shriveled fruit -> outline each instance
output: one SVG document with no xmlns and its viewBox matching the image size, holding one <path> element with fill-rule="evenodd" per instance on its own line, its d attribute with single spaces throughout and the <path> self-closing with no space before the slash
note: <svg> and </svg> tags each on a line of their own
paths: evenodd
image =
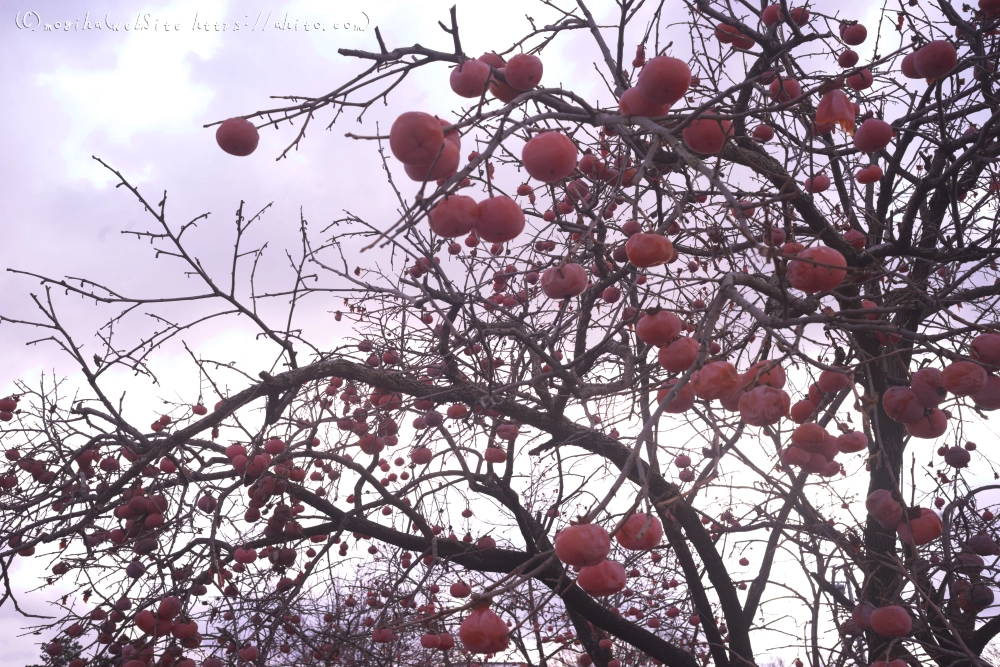
<svg viewBox="0 0 1000 667">
<path fill-rule="evenodd" d="M 583 567 L 577 577 L 577 584 L 584 590 L 594 596 L 604 596 L 614 594 L 624 589 L 626 584 L 626 575 L 624 567 L 615 561 L 606 560 L 596 565 Z"/>
<path fill-rule="evenodd" d="M 484 93 L 491 73 L 489 65 L 479 60 L 467 60 L 452 69 L 450 76 L 450 86 L 455 93 L 466 98 L 478 98 Z"/>
<path fill-rule="evenodd" d="M 883 393 L 882 400 L 883 408 L 890 419 L 905 424 L 915 422 L 924 416 L 924 406 L 915 392 L 909 387 L 896 386 L 888 389 Z"/>
<path fill-rule="evenodd" d="M 540 282 L 543 293 L 551 299 L 563 299 L 578 296 L 586 290 L 589 283 L 588 273 L 584 267 L 576 263 L 568 263 L 560 267 L 556 266 L 547 268 L 542 274 Z"/>
<path fill-rule="evenodd" d="M 954 468 L 963 468 L 967 467 L 971 459 L 971 453 L 962 447 L 956 446 L 947 449 L 944 456 L 945 463 Z"/>
<path fill-rule="evenodd" d="M 848 45 L 858 45 L 864 42 L 867 37 L 867 30 L 865 26 L 860 24 L 841 24 L 840 29 L 841 40 Z"/>
<path fill-rule="evenodd" d="M 421 112 L 405 112 L 395 120 L 390 130 L 390 150 L 396 158 L 405 164 L 414 165 L 428 165 L 434 161 L 442 147 L 444 140 L 444 133 L 441 125 L 435 117 L 429 114 Z"/>
<path fill-rule="evenodd" d="M 436 155 L 434 160 L 427 164 L 404 164 L 404 171 L 410 179 L 419 182 L 436 180 L 442 178 L 448 178 L 456 173 L 461 159 L 459 148 L 452 142 L 446 140 L 441 145 L 440 155 Z"/>
<path fill-rule="evenodd" d="M 970 356 L 985 366 L 995 368 L 1000 368 L 1000 334 L 988 333 L 984 333 L 975 337 L 970 344 Z"/>
<path fill-rule="evenodd" d="M 989 375 L 983 387 L 976 393 L 971 396 L 972 400 L 979 409 L 986 411 L 990 411 L 1000 409 L 1000 377 Z"/>
<path fill-rule="evenodd" d="M 649 60 L 640 72 L 638 77 L 637 88 L 644 97 L 652 103 L 670 106 L 682 99 L 691 84 L 691 70 L 683 60 L 667 56 L 658 56 Z"/>
<path fill-rule="evenodd" d="M 967 543 L 967 547 L 974 553 L 981 556 L 993 556 L 1000 555 L 1000 545 L 985 532 L 981 532 L 968 539 Z"/>
<path fill-rule="evenodd" d="M 522 53 L 511 57 L 504 69 L 504 75 L 508 85 L 519 91 L 528 91 L 539 85 L 543 72 L 543 62 L 535 55 Z"/>
<path fill-rule="evenodd" d="M 259 655 L 259 649 L 253 645 L 249 645 L 239 650 L 238 653 L 239 657 L 244 661 L 249 662 L 256 661 Z"/>
<path fill-rule="evenodd" d="M 869 69 L 863 69 L 845 79 L 848 86 L 855 90 L 864 90 L 871 87 L 873 83 L 873 76 Z"/>
<path fill-rule="evenodd" d="M 910 634 L 912 627 L 912 619 L 906 609 L 897 605 L 889 605 L 877 608 L 872 611 L 870 619 L 872 630 L 885 637 L 902 637 Z"/>
<path fill-rule="evenodd" d="M 522 151 L 522 160 L 525 168 L 532 177 L 545 182 L 552 182 L 560 180 L 572 174 L 576 167 L 578 151 L 576 146 L 571 139 L 561 132 L 551 131 L 538 134 L 526 143 Z"/>
<path fill-rule="evenodd" d="M 646 344 L 659 347 L 667 344 L 679 335 L 683 325 L 680 319 L 672 312 L 665 310 L 661 310 L 654 313 L 646 313 L 640 319 L 635 328 L 637 337 Z"/>
<path fill-rule="evenodd" d="M 865 504 L 868 511 L 877 522 L 883 527 L 889 529 L 893 529 L 897 527 L 902 519 L 903 509 L 899 502 L 894 499 L 890 491 L 883 489 L 877 489 L 867 496 Z"/>
<path fill-rule="evenodd" d="M 619 97 L 619 110 L 622 115 L 629 116 L 656 117 L 667 115 L 670 106 L 663 104 L 657 104 L 651 101 L 644 96 L 637 87 L 626 89 Z"/>
<path fill-rule="evenodd" d="M 504 195 L 498 195 L 480 201 L 478 205 L 479 211 L 479 218 L 476 224 L 476 231 L 479 238 L 488 243 L 503 243 L 514 239 L 522 232 L 525 226 L 525 217 L 523 211 L 514 200 Z"/>
<path fill-rule="evenodd" d="M 891 142 L 893 135 L 892 127 L 884 121 L 874 118 L 869 118 L 860 125 L 854 135 L 854 144 L 857 149 L 867 153 L 879 151 L 885 148 Z"/>
<path fill-rule="evenodd" d="M 682 131 L 682 137 L 685 144 L 690 150 L 703 154 L 715 154 L 721 150 L 727 138 L 732 136 L 733 131 L 731 121 L 700 118 L 695 120 Z"/>
<path fill-rule="evenodd" d="M 664 409 L 665 413 L 678 414 L 685 412 L 693 407 L 695 399 L 695 395 L 690 381 L 677 391 L 675 396 Z M 678 380 L 669 380 L 663 384 L 657 393 L 657 404 L 661 403 L 667 396 Z"/>
<path fill-rule="evenodd" d="M 460 195 L 450 195 L 441 200 L 431 211 L 429 215 L 429 223 L 432 230 L 439 236 L 450 238 L 467 235 L 474 230 L 479 220 L 480 212 L 477 202 L 471 197 Z"/>
<path fill-rule="evenodd" d="M 634 265 L 640 268 L 647 268 L 667 263 L 673 257 L 673 245 L 667 237 L 659 234 L 649 233 L 638 233 L 632 235 L 626 243 L 625 248 L 629 261 Z"/>
<path fill-rule="evenodd" d="M 459 637 L 465 649 L 473 653 L 495 653 L 505 650 L 509 644 L 509 630 L 505 622 L 489 608 L 489 603 L 482 603 L 476 606 L 462 623 L 459 630 Z"/>
<path fill-rule="evenodd" d="M 955 580 L 953 583 L 953 589 L 957 594 L 957 599 L 959 608 L 966 613 L 973 612 L 977 613 L 993 605 L 995 597 L 993 592 L 989 585 L 982 583 L 969 584 L 963 580 Z"/>
<path fill-rule="evenodd" d="M 876 164 L 871 164 L 858 170 L 854 177 L 857 182 L 866 185 L 870 183 L 877 183 L 885 175 L 881 167 Z"/>
<path fill-rule="evenodd" d="M 806 399 L 797 402 L 790 408 L 790 417 L 792 421 L 798 424 L 805 423 L 808 419 L 813 418 L 818 407 L 818 405 L 810 400 Z"/>
<path fill-rule="evenodd" d="M 943 40 L 936 40 L 930 42 L 915 52 L 913 66 L 919 76 L 929 79 L 933 79 L 943 76 L 953 69 L 957 63 L 957 52 L 955 48 L 950 42 Z"/>
<path fill-rule="evenodd" d="M 833 89 L 824 94 L 816 108 L 815 121 L 817 125 L 826 123 L 838 125 L 845 132 L 853 134 L 855 127 L 856 110 L 854 105 L 844 92 L 839 89 Z"/>
<path fill-rule="evenodd" d="M 802 97 L 802 88 L 801 84 L 798 80 L 791 78 L 777 78 L 771 82 L 768 88 L 771 97 L 776 101 L 781 103 L 791 101 Z"/>
<path fill-rule="evenodd" d="M 948 365 L 941 373 L 941 382 L 945 390 L 957 396 L 970 396 L 976 393 L 985 386 L 987 375 L 982 366 L 974 362 L 964 361 L 957 361 Z"/>
<path fill-rule="evenodd" d="M 776 361 L 768 360 L 763 360 L 754 364 L 745 372 L 741 375 L 741 384 L 751 388 L 755 386 L 770 386 L 780 389 L 784 387 L 786 379 L 786 374 L 784 370 Z"/>
<path fill-rule="evenodd" d="M 257 128 L 248 120 L 241 118 L 231 118 L 222 122 L 217 129 L 216 138 L 218 145 L 226 152 L 235 156 L 248 156 L 254 152 L 259 142 L 259 134 Z"/>
<path fill-rule="evenodd" d="M 787 270 L 787 277 L 790 285 L 809 294 L 832 290 L 841 284 L 846 276 L 846 261 L 842 254 L 835 250 L 826 246 L 814 246 L 801 251 L 795 259 L 789 262 Z"/>
<path fill-rule="evenodd" d="M 687 370 L 693 365 L 698 356 L 699 346 L 697 341 L 689 337 L 681 337 L 658 350 L 658 361 L 665 370 L 672 373 L 679 373 Z"/>
<path fill-rule="evenodd" d="M 641 512 L 636 512 L 627 519 L 616 534 L 616 539 L 622 547 L 632 550 L 645 550 L 653 548 L 660 543 L 663 535 L 662 525 L 658 518 Z"/>
<path fill-rule="evenodd" d="M 896 529 L 901 541 L 909 545 L 921 546 L 929 543 L 941 536 L 943 529 L 941 519 L 933 510 L 926 508 L 919 508 L 918 512 L 914 512 L 917 516 L 911 516 L 907 519 L 901 520 Z"/>
<path fill-rule="evenodd" d="M 767 142 L 774 138 L 775 133 L 773 127 L 767 124 L 761 124 L 754 128 L 752 132 L 752 137 L 762 142 Z"/>
<path fill-rule="evenodd" d="M 928 411 L 926 415 L 913 422 L 905 423 L 905 428 L 908 433 L 914 437 L 925 439 L 933 439 L 939 437 L 945 433 L 947 429 L 947 417 L 940 409 L 934 408 Z"/>
<path fill-rule="evenodd" d="M 503 449 L 499 447 L 487 447 L 484 453 L 484 458 L 488 463 L 499 464 L 505 462 L 507 459 L 507 452 Z"/>
<path fill-rule="evenodd" d="M 846 49 L 840 53 L 838 57 L 838 63 L 841 67 L 848 68 L 854 67 L 859 61 L 859 54 L 853 50 L 849 49 Z"/>
<path fill-rule="evenodd" d="M 558 558 L 567 565 L 584 567 L 597 564 L 606 559 L 611 545 L 609 536 L 606 530 L 597 524 L 579 524 L 566 527 L 556 535 L 554 542 L 555 552 Z"/>
<path fill-rule="evenodd" d="M 868 440 L 864 433 L 860 431 L 852 431 L 854 432 L 844 433 L 837 437 L 837 443 L 838 451 L 842 453 L 853 453 L 865 450 L 868 446 Z"/>
<path fill-rule="evenodd" d="M 830 188 L 831 182 L 830 177 L 823 173 L 820 173 L 805 180 L 803 184 L 805 190 L 810 193 L 820 193 L 825 191 Z"/>
<path fill-rule="evenodd" d="M 746 423 L 753 426 L 764 426 L 776 424 L 783 418 L 788 416 L 790 408 L 790 398 L 787 393 L 780 389 L 768 386 L 759 386 L 743 394 L 739 401 L 739 409 L 742 420 Z"/>
<path fill-rule="evenodd" d="M 810 422 L 800 425 L 792 432 L 791 441 L 793 445 L 805 451 L 812 453 L 820 452 L 824 445 L 829 434 L 826 429 L 818 424 Z"/>
<path fill-rule="evenodd" d="M 717 361 L 704 365 L 691 380 L 695 395 L 706 400 L 715 400 L 731 394 L 739 386 L 739 375 L 733 364 L 725 361 Z"/>
<path fill-rule="evenodd" d="M 910 384 L 913 392 L 924 407 L 929 408 L 937 407 L 946 396 L 947 392 L 942 381 L 942 373 L 939 369 L 929 368 L 920 369 L 913 373 Z"/>
</svg>

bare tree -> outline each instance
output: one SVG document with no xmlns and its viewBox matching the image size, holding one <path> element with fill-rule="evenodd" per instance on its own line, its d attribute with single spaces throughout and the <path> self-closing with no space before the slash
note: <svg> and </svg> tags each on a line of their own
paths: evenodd
<svg viewBox="0 0 1000 667">
<path fill-rule="evenodd" d="M 264 250 L 247 239 L 262 214 L 238 210 L 228 273 L 206 269 L 195 220 L 179 221 L 109 165 L 122 187 L 144 207 L 150 227 L 133 234 L 200 285 L 188 295 L 140 297 L 94 281 L 40 276 L 39 317 L 32 325 L 72 359 L 87 387 L 77 395 L 47 378 L 0 403 L 9 468 L 1 479 L 5 579 L 15 558 L 45 558 L 86 604 L 40 627 L 55 636 L 86 637 L 85 654 L 135 667 L 152 664 L 464 664 L 489 660 L 537 665 L 764 665 L 765 653 L 812 665 L 988 665 L 984 651 L 1000 630 L 993 603 L 997 548 L 988 487 L 973 485 L 968 471 L 992 470 L 991 451 L 970 441 L 1000 403 L 995 159 L 1000 151 L 995 74 L 1000 6 L 988 0 L 972 11 L 942 0 L 885 10 L 877 27 L 781 4 L 688 3 L 684 19 L 665 3 L 621 0 L 616 23 L 603 26 L 582 0 L 571 7 L 543 1 L 523 40 L 475 60 L 463 49 L 456 10 L 441 25 L 454 49 L 386 45 L 377 30 L 378 51 L 341 51 L 363 65 L 356 77 L 320 97 L 298 96 L 219 126 L 219 145 L 238 156 L 254 153 L 258 126 L 292 127 L 287 154 L 321 115 L 364 114 L 419 67 L 435 68 L 467 102 L 458 118 L 443 119 L 402 108 L 390 131 L 347 135 L 378 150 L 399 209 L 395 223 L 352 213 L 317 231 L 303 220 L 283 276 L 257 274 Z M 168 406 L 151 426 L 108 391 L 108 371 L 123 367 L 155 380 L 157 350 L 232 318 L 251 324 L 270 357 L 251 368 L 188 351 L 203 394 Z M 613 103 L 601 106 L 544 77 L 546 50 L 576 30 L 590 36 L 595 72 Z M 60 292 L 110 311 L 95 357 L 59 313 Z M 328 344 L 329 323 L 301 314 L 306 305 L 352 331 L 349 345 Z M 882 36 L 869 63 L 847 48 Z M 157 324 L 145 333 L 123 336 L 144 313 Z M 673 58 L 680 38 L 690 39 L 691 59 Z"/>
</svg>

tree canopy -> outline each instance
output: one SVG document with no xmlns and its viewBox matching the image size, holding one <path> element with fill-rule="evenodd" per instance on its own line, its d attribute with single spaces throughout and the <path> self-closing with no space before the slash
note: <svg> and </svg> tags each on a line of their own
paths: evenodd
<svg viewBox="0 0 1000 667">
<path fill-rule="evenodd" d="M 222 151 L 256 160 L 260 128 L 284 131 L 289 150 L 310 150 L 306 130 L 388 105 L 395 121 L 346 134 L 382 156 L 379 188 L 395 197 L 396 220 L 353 212 L 318 230 L 303 219 L 275 290 L 256 287 L 263 248 L 246 240 L 264 213 L 238 207 L 227 272 L 215 272 L 198 258 L 222 253 L 198 237 L 205 216 L 176 221 L 163 197 L 142 191 L 111 165 L 122 194 L 143 206 L 148 228 L 129 232 L 188 279 L 185 294 L 132 295 L 127 287 L 19 271 L 42 282 L 36 321 L 1 321 L 36 328 L 69 359 L 81 383 L 24 380 L 0 405 L 6 467 L 0 470 L 0 560 L 6 577 L 16 559 L 44 558 L 52 577 L 76 591 L 59 618 L 40 627 L 50 656 L 83 646 L 68 666 L 553 664 L 741 667 L 780 654 L 800 665 L 978 665 L 1000 628 L 993 592 L 997 563 L 991 412 L 1000 407 L 1000 347 L 997 210 L 1000 101 L 996 92 L 1000 1 L 981 0 L 976 7 L 910 0 L 868 24 L 808 5 L 622 0 L 604 17 L 577 3 L 539 2 L 539 19 L 512 45 L 462 43 L 458 10 L 438 23 L 450 46 L 387 45 L 377 28 L 372 51 L 340 50 L 359 70 L 324 94 L 282 98 L 281 105 L 211 124 Z M 162 416 L 133 412 L 107 388 L 113 369 L 155 379 L 158 354 L 189 334 L 234 320 L 251 327 L 270 355 L 251 368 L 206 358 L 184 343 L 200 395 L 166 401 Z M 108 315 L 97 352 L 59 312 L 60 299 L 83 296 Z M 427 98 L 423 109 L 397 108 L 394 93 L 419 71 L 450 79 L 451 99 Z M 544 67 L 566 41 L 584 80 L 551 81 Z M 142 318 L 155 324 L 133 337 L 118 330 Z"/>
</svg>

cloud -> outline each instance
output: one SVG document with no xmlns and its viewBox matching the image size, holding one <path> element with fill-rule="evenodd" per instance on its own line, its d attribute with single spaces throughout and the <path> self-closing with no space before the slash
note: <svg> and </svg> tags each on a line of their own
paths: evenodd
<svg viewBox="0 0 1000 667">
<path fill-rule="evenodd" d="M 112 184 L 112 177 L 92 161 L 87 147 L 94 133 L 104 133 L 112 143 L 127 144 L 138 134 L 155 132 L 175 135 L 192 131 L 214 96 L 213 88 L 192 80 L 193 59 L 208 60 L 215 56 L 222 44 L 223 34 L 215 32 L 196 32 L 187 28 L 188 19 L 200 13 L 209 15 L 225 13 L 226 3 L 222 0 L 180 0 L 149 10 L 148 15 L 153 21 L 162 16 L 165 23 L 181 22 L 185 29 L 178 32 L 132 32 L 113 48 L 117 56 L 115 66 L 109 69 L 91 69 L 66 65 L 37 75 L 38 83 L 47 88 L 72 119 L 70 129 L 61 146 L 61 153 L 70 179 L 83 178 L 98 186 Z M 149 166 L 140 178 L 144 180 L 150 178 L 151 170 Z"/>
</svg>

